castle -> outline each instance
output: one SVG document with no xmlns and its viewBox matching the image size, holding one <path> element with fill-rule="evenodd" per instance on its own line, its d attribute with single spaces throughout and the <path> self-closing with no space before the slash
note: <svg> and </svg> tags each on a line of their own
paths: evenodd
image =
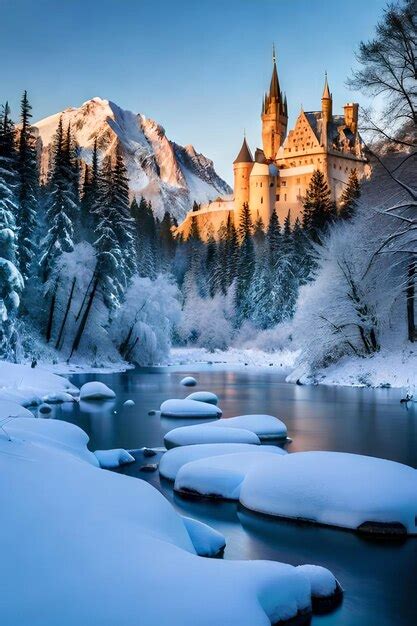
<svg viewBox="0 0 417 626">
<path fill-rule="evenodd" d="M 177 232 L 187 238 L 192 219 L 196 219 L 202 236 L 206 238 L 209 228 L 215 235 L 230 214 L 237 225 L 243 204 L 248 203 L 253 221 L 262 218 L 263 224 L 267 227 L 272 211 L 276 210 L 281 224 L 289 212 L 293 223 L 302 212 L 302 201 L 314 170 L 320 170 L 324 173 L 334 201 L 338 202 L 352 170 L 356 169 L 359 178 L 364 176 L 367 164 L 358 130 L 358 103 L 345 104 L 343 115 L 334 115 L 331 94 L 326 74 L 320 110 L 310 112 L 300 111 L 294 127 L 287 135 L 288 111 L 287 100 L 280 88 L 274 50 L 273 52 L 273 66 L 269 92 L 264 95 L 262 106 L 262 149 L 256 149 L 254 158 L 244 136 L 242 146 L 233 164 L 234 176 L 234 195 L 219 198 L 188 213 Z"/>
</svg>

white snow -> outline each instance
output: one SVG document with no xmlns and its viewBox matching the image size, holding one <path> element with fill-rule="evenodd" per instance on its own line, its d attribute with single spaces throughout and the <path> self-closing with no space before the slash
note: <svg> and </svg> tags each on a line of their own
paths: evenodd
<svg viewBox="0 0 417 626">
<path fill-rule="evenodd" d="M 188 491 L 205 496 L 231 500 L 238 500 L 242 483 L 248 473 L 261 461 L 264 467 L 278 456 L 285 454 L 281 448 L 276 448 L 266 453 L 255 451 L 222 455 L 197 460 L 186 463 L 178 470 L 175 481 L 174 489 L 181 492 Z M 257 446 L 261 450 L 263 446 Z"/>
<path fill-rule="evenodd" d="M 215 394 L 211 392 L 207 391 L 198 391 L 192 393 L 188 395 L 185 399 L 195 400 L 196 401 L 205 402 L 210 404 L 217 405 L 218 403 L 218 396 Z"/>
<path fill-rule="evenodd" d="M 217 350 L 212 351 L 202 348 L 187 348 L 175 348 L 171 349 L 169 360 L 169 365 L 207 364 L 226 365 L 231 366 L 268 367 L 270 366 L 288 371 L 293 368 L 300 351 L 287 349 L 268 352 L 260 349 L 244 349 L 231 347 L 227 350 Z"/>
<path fill-rule="evenodd" d="M 2 495 L 0 547 L 0 577 L 2 581 L 0 604 L 2 623 L 15 626 L 50 624 L 62 626 L 77 626 L 88 624 L 135 626 L 139 623 L 163 626 L 214 626 L 263 626 L 293 617 L 300 611 L 311 611 L 311 587 L 307 576 L 291 565 L 265 561 L 241 562 L 201 558 L 197 555 L 185 523 L 166 499 L 146 481 L 101 470 L 94 455 L 86 450 L 87 436 L 79 428 L 61 421 L 18 417 L 13 423 L 12 440 L 0 435 L 0 491 Z M 195 524 L 188 524 L 194 528 L 193 540 L 197 542 Z"/>
<path fill-rule="evenodd" d="M 96 450 L 94 453 L 99 463 L 101 468 L 112 469 L 118 467 L 122 465 L 131 463 L 135 461 L 134 457 L 125 450 L 123 449 L 111 449 L 109 450 Z"/>
<path fill-rule="evenodd" d="M 74 402 L 75 400 L 74 396 L 66 392 L 54 392 L 44 396 L 42 400 L 46 403 L 55 403 Z"/>
<path fill-rule="evenodd" d="M 167 448 L 189 445 L 217 443 L 238 443 L 255 444 L 259 445 L 260 441 L 257 435 L 250 431 L 236 428 L 210 428 L 210 424 L 197 425 L 181 427 L 172 430 L 167 433 L 164 438 L 164 442 Z"/>
<path fill-rule="evenodd" d="M 197 385 L 197 381 L 194 377 L 190 376 L 186 376 L 188 377 L 184 377 L 180 382 L 181 385 L 186 386 L 193 386 Z"/>
<path fill-rule="evenodd" d="M 354 529 L 367 522 L 402 524 L 409 534 L 417 534 L 417 471 L 411 467 L 398 463 L 382 459 L 346 453 L 316 451 L 295 453 L 273 458 L 266 463 L 260 460 L 256 467 L 248 473 L 241 487 L 240 500 L 245 507 L 258 512 L 290 518 L 300 518 L 319 523 Z"/>
<path fill-rule="evenodd" d="M 218 555 L 224 550 L 226 543 L 225 537 L 219 532 L 202 522 L 189 517 L 183 516 L 182 519 L 198 556 L 211 557 Z"/>
<path fill-rule="evenodd" d="M 29 365 L 21 364 L 15 364 L 5 361 L 0 361 L 0 400 L 11 400 L 23 406 L 27 406 L 40 404 L 44 396 L 53 393 L 59 393 L 64 392 L 74 396 L 79 390 L 66 379 L 60 376 L 51 373 L 40 366 L 33 368 Z"/>
<path fill-rule="evenodd" d="M 81 386 L 80 393 L 80 400 L 99 400 L 114 399 L 116 395 L 113 390 L 103 383 L 98 381 L 91 381 Z"/>
<path fill-rule="evenodd" d="M 170 399 L 163 402 L 160 407 L 161 414 L 162 416 L 178 418 L 219 418 L 222 414 L 220 408 L 211 404 L 205 403 L 199 401 L 187 399 Z"/>
<path fill-rule="evenodd" d="M 23 407 L 15 402 L 8 400 L 0 400 L 0 421 L 6 420 L 10 418 L 23 417 L 33 417 L 32 413 L 27 409 Z"/>
<path fill-rule="evenodd" d="M 280 450 L 284 453 L 282 449 L 267 445 L 259 446 L 260 445 L 233 443 L 214 443 L 212 444 L 188 445 L 173 448 L 167 451 L 162 457 L 160 461 L 159 468 L 160 475 L 169 480 L 174 481 L 179 470 L 183 465 L 196 460 L 231 454 L 257 451 L 261 454 L 274 452 L 276 450 Z"/>
<path fill-rule="evenodd" d="M 126 400 L 123 404 L 123 406 L 129 406 L 127 407 L 135 406 L 135 402 L 131 399 Z"/>
<path fill-rule="evenodd" d="M 284 439 L 287 435 L 287 429 L 284 423 L 280 420 L 272 415 L 258 414 L 252 414 L 248 415 L 242 415 L 230 418 L 224 418 L 216 422 L 208 424 L 213 427 L 220 427 L 237 428 L 249 430 L 255 433 L 261 440 L 272 439 Z"/>
<path fill-rule="evenodd" d="M 320 566 L 305 564 L 297 567 L 297 571 L 302 571 L 309 579 L 311 585 L 312 595 L 316 597 L 327 597 L 331 595 L 336 591 L 337 585 L 337 580 L 330 570 Z"/>
</svg>

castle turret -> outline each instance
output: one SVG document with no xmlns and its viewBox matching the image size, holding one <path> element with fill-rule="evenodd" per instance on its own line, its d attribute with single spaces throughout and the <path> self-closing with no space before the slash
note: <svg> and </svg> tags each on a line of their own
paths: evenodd
<svg viewBox="0 0 417 626">
<path fill-rule="evenodd" d="M 276 183 L 278 171 L 274 164 L 268 164 L 262 152 L 257 150 L 254 164 L 250 176 L 250 199 L 249 204 L 252 219 L 254 223 L 260 216 L 265 227 L 268 226 L 271 214 L 275 207 L 276 191 Z"/>
<path fill-rule="evenodd" d="M 250 188 L 249 184 L 250 174 L 253 167 L 253 158 L 247 143 L 246 138 L 244 138 L 240 151 L 233 163 L 234 177 L 234 199 L 235 209 L 238 215 L 239 215 L 244 203 L 249 203 L 249 198 Z"/>
<path fill-rule="evenodd" d="M 275 50 L 273 47 L 273 68 L 269 92 L 264 97 L 262 109 L 262 137 L 264 154 L 267 160 L 273 160 L 279 148 L 282 144 L 286 136 L 288 119 L 287 102 L 280 90 L 276 64 Z"/>
</svg>

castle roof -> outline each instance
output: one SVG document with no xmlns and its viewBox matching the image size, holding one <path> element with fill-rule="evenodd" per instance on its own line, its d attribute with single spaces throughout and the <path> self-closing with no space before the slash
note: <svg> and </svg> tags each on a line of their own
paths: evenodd
<svg viewBox="0 0 417 626">
<path fill-rule="evenodd" d="M 275 58 L 273 61 L 273 68 L 270 86 L 269 95 L 270 98 L 273 97 L 280 99 L 281 95 L 278 77 L 276 63 Z"/>
<path fill-rule="evenodd" d="M 235 160 L 234 159 L 234 163 L 253 163 L 253 158 L 245 137 L 244 137 L 243 141 L 242 146 Z"/>
<path fill-rule="evenodd" d="M 352 148 L 355 141 L 355 136 L 352 132 L 346 125 L 345 119 L 343 115 L 333 115 L 331 120 L 327 127 L 327 138 L 329 146 L 340 144 L 340 141 L 346 141 L 351 144 Z M 321 142 L 323 126 L 322 111 L 314 111 L 310 112 L 303 112 L 318 141 Z"/>
<path fill-rule="evenodd" d="M 322 99 L 330 99 L 332 98 L 329 87 L 327 77 L 327 71 L 325 74 L 325 82 L 323 92 Z"/>
</svg>

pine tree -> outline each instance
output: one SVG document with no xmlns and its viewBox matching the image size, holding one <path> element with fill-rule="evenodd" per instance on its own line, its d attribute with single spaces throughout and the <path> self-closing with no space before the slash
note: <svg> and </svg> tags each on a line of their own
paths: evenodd
<svg viewBox="0 0 417 626">
<path fill-rule="evenodd" d="M 133 219 L 136 232 L 136 252 L 138 272 L 142 276 L 150 277 L 153 280 L 156 276 L 158 267 L 157 250 L 157 241 L 156 224 L 150 202 L 147 202 L 143 196 L 139 203 L 134 199 L 131 205 L 130 211 Z"/>
<path fill-rule="evenodd" d="M 79 209 L 78 200 L 78 183 L 75 179 L 75 172 L 79 170 L 73 163 L 73 150 L 71 146 L 71 139 L 70 130 L 64 133 L 62 116 L 59 121 L 54 141 L 53 166 L 49 186 L 49 202 L 46 213 L 46 222 L 49 228 L 48 232 L 41 244 L 42 248 L 40 263 L 42 278 L 44 282 L 48 279 L 55 262 L 62 252 L 71 252 L 74 247 L 74 225 L 78 218 Z"/>
<path fill-rule="evenodd" d="M 241 325 L 244 320 L 249 318 L 251 311 L 250 289 L 255 271 L 255 253 L 252 235 L 252 222 L 248 205 L 245 203 L 242 208 L 239 229 L 240 244 L 238 254 L 235 300 L 236 312 L 236 325 Z"/>
<path fill-rule="evenodd" d="M 25 90 L 21 102 L 21 126 L 18 147 L 17 169 L 18 173 L 18 209 L 19 231 L 19 265 L 24 280 L 28 279 L 36 252 L 37 246 L 36 238 L 37 222 L 39 218 L 39 170 L 35 139 L 30 125 L 31 109 Z"/>
<path fill-rule="evenodd" d="M 273 271 L 278 263 L 282 242 L 281 244 L 281 230 L 279 222 L 278 216 L 275 210 L 271 213 L 266 239 L 268 262 L 270 270 Z"/>
<path fill-rule="evenodd" d="M 254 224 L 253 229 L 253 238 L 257 251 L 261 249 L 265 241 L 265 225 L 261 217 L 258 212 L 258 216 Z"/>
<path fill-rule="evenodd" d="M 169 212 L 165 212 L 164 216 L 160 224 L 159 233 L 159 238 L 161 253 L 161 257 L 163 268 L 167 271 L 173 259 L 175 254 L 176 242 L 173 233 L 173 227 L 174 225 Z"/>
<path fill-rule="evenodd" d="M 23 289 L 23 279 L 16 266 L 16 253 L 17 247 L 16 226 L 18 182 L 16 168 L 15 131 L 13 123 L 11 119 L 8 105 L 6 103 L 0 118 L 0 359 L 14 359 L 16 352 L 17 334 L 15 328 L 15 320 L 18 311 L 20 294 Z"/>
<path fill-rule="evenodd" d="M 340 200 L 339 217 L 342 219 L 351 219 L 356 211 L 358 200 L 361 194 L 360 184 L 358 179 L 356 167 L 350 173 L 347 184 L 342 193 Z"/>
<path fill-rule="evenodd" d="M 100 182 L 99 161 L 97 141 L 95 139 L 92 155 L 91 165 L 85 163 L 84 172 L 84 176 L 82 194 L 80 206 L 80 221 L 84 237 L 89 241 L 93 241 L 94 237 L 93 234 L 97 224 L 96 214 L 100 204 L 101 199 L 100 194 Z"/>
<path fill-rule="evenodd" d="M 334 203 L 331 199 L 331 192 L 323 174 L 319 169 L 314 171 L 303 202 L 303 228 L 307 231 L 314 241 L 319 242 L 321 234 L 335 218 L 335 207 Z"/>
<path fill-rule="evenodd" d="M 208 290 L 208 295 L 213 298 L 218 289 L 216 277 L 216 270 L 218 266 L 217 261 L 217 245 L 214 237 L 213 228 L 211 224 L 208 231 L 208 238 L 206 248 L 205 270 Z"/>
</svg>

